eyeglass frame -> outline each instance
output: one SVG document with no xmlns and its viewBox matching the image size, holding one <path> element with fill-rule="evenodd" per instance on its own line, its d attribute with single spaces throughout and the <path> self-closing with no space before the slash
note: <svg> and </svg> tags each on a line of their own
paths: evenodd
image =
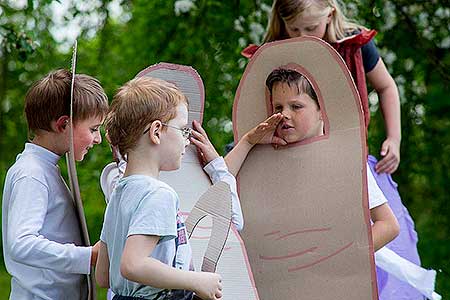
<svg viewBox="0 0 450 300">
<path fill-rule="evenodd" d="M 165 123 L 161 122 L 162 125 L 171 128 L 176 129 L 180 131 L 181 131 L 182 137 L 187 140 L 192 135 L 193 129 L 188 127 L 185 127 L 181 128 Z M 143 134 L 145 134 L 150 131 L 150 127 L 143 132 Z"/>
</svg>

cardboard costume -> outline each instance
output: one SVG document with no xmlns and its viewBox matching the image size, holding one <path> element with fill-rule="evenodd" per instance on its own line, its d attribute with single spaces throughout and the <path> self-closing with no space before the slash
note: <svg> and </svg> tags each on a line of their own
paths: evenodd
<svg viewBox="0 0 450 300">
<path fill-rule="evenodd" d="M 66 153 L 66 159 L 68 170 L 69 182 L 71 194 L 73 199 L 82 237 L 82 246 L 91 246 L 85 216 L 78 182 L 74 152 L 73 127 L 74 127 L 73 116 L 73 98 L 74 84 L 76 72 L 77 50 L 77 41 L 75 40 L 72 57 L 71 70 L 72 75 L 70 97 L 70 115 L 69 138 L 69 152 Z M 87 296 L 89 300 L 96 300 L 96 286 L 93 274 L 93 267 L 91 267 L 91 273 L 86 275 L 88 290 Z"/>
<path fill-rule="evenodd" d="M 191 144 L 187 147 L 182 159 L 181 166 L 178 170 L 169 172 L 160 172 L 160 179 L 174 188 L 180 198 L 180 209 L 182 213 L 189 216 L 185 222 L 190 236 L 189 240 L 191 245 L 195 269 L 199 270 L 219 273 L 225 283 L 223 289 L 224 299 L 243 300 L 255 299 L 256 293 L 246 266 L 245 251 L 241 240 L 235 228 L 231 227 L 230 231 L 231 209 L 230 191 L 228 185 L 220 182 L 211 187 L 210 180 L 200 164 L 195 146 Z M 204 89 L 202 81 L 197 72 L 191 67 L 165 63 L 160 63 L 142 70 L 137 76 L 147 76 L 159 78 L 175 84 L 187 97 L 189 102 L 188 117 L 188 126 L 191 126 L 193 119 L 202 123 L 204 103 Z M 207 214 L 214 216 L 202 219 Z M 196 225 L 195 230 L 191 229 Z"/>
<path fill-rule="evenodd" d="M 359 96 L 350 74 L 339 54 L 329 45 L 317 38 L 309 37 L 269 43 L 258 49 L 250 61 L 238 87 L 233 110 L 235 141 L 271 114 L 265 80 L 273 70 L 283 66 L 296 69 L 311 82 L 318 96 L 324 119 L 325 134 L 274 150 L 271 145 L 257 145 L 249 154 L 240 171 L 238 179 L 241 203 L 246 225 L 242 233 L 256 286 L 260 299 L 377 299 L 377 291 L 367 194 L 365 127 Z"/>
</svg>

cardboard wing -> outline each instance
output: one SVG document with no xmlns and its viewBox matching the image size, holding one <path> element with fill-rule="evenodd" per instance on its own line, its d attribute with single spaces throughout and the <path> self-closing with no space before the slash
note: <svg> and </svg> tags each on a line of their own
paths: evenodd
<svg viewBox="0 0 450 300">
<path fill-rule="evenodd" d="M 73 130 L 73 97 L 76 69 L 77 47 L 77 41 L 75 40 L 73 51 L 71 67 L 72 76 L 70 98 L 70 110 L 69 143 L 70 147 L 69 151 L 66 155 L 66 159 L 68 170 L 69 182 L 70 188 L 74 203 L 82 237 L 83 246 L 90 246 L 90 240 L 82 202 L 80 192 L 77 175 L 76 166 L 74 155 Z M 85 276 L 87 276 L 88 294 L 87 296 L 89 300 L 96 300 L 96 291 L 94 278 L 90 274 Z M 93 274 L 93 268 L 91 268 L 91 274 Z"/>
<path fill-rule="evenodd" d="M 254 299 L 256 293 L 247 270 L 247 262 L 243 245 L 238 233 L 231 225 L 225 245 L 218 242 L 221 229 L 215 233 L 213 228 L 215 221 L 210 217 L 204 217 L 198 222 L 194 232 L 190 232 L 190 242 L 192 247 L 195 269 L 199 270 L 206 268 L 207 263 L 202 267 L 203 257 L 214 261 L 220 255 L 216 270 L 224 278 L 223 300 L 245 300 Z M 226 199 L 230 201 L 230 193 L 219 186 L 214 187 L 209 191 L 211 184 L 198 159 L 196 150 L 194 145 L 188 145 L 179 170 L 170 172 L 161 172 L 160 179 L 175 189 L 181 200 L 181 212 L 187 216 L 191 212 L 197 214 L 193 209 L 198 199 L 202 197 L 215 198 L 214 202 L 221 203 Z M 197 72 L 191 67 L 166 63 L 160 63 L 142 70 L 137 76 L 147 76 L 159 78 L 173 83 L 187 96 L 189 103 L 189 126 L 195 118 L 201 123 L 203 118 L 204 100 L 204 87 L 201 79 Z M 210 252 L 207 249 L 209 240 L 213 241 Z M 220 213 L 225 217 L 228 208 Z M 190 216 L 187 221 L 187 227 L 191 220 Z M 215 264 L 209 264 L 209 269 Z M 207 196 L 201 196 L 207 192 Z M 222 226 L 224 231 L 226 226 Z M 224 250 L 219 250 L 221 246 Z"/>
<path fill-rule="evenodd" d="M 257 51 L 249 63 L 238 87 L 233 110 L 233 122 L 236 141 L 270 114 L 265 80 L 274 69 L 283 66 L 294 68 L 308 78 L 317 93 L 324 118 L 325 132 L 323 136 L 313 138 L 275 150 L 271 145 L 259 145 L 252 150 L 240 171 L 238 179 L 241 203 L 246 225 L 242 235 L 260 299 L 358 299 L 377 300 L 377 292 L 367 194 L 366 155 L 365 134 L 359 96 L 349 72 L 340 56 L 325 42 L 312 37 L 287 40 L 266 44 Z"/>
</svg>

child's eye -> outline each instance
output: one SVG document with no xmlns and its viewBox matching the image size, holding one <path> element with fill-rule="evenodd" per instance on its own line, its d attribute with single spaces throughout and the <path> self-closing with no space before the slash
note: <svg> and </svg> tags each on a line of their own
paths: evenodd
<svg viewBox="0 0 450 300">
<path fill-rule="evenodd" d="M 94 128 L 90 128 L 90 130 L 92 133 L 97 132 L 99 131 L 99 127 L 92 127 Z"/>
<path fill-rule="evenodd" d="M 281 112 L 282 111 L 282 107 L 280 106 L 275 106 L 274 108 L 275 112 Z"/>
<path fill-rule="evenodd" d="M 297 105 L 292 105 L 292 107 L 295 111 L 296 110 L 303 108 L 303 107 L 304 106 L 300 105 L 295 104 Z"/>
<path fill-rule="evenodd" d="M 317 27 L 318 26 L 313 26 L 305 28 L 306 30 L 307 31 L 312 32 L 310 31 L 314 31 Z"/>
</svg>

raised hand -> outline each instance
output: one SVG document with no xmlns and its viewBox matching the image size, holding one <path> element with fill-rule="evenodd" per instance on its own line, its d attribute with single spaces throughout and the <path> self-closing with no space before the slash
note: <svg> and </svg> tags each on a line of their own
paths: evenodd
<svg viewBox="0 0 450 300">
<path fill-rule="evenodd" d="M 190 142 L 196 146 L 198 154 L 202 164 L 205 165 L 219 156 L 219 155 L 207 136 L 207 134 L 198 121 L 194 120 L 193 125 L 194 129 L 190 138 Z"/>
<path fill-rule="evenodd" d="M 400 160 L 400 143 L 393 139 L 388 138 L 383 142 L 380 154 L 383 158 L 376 165 L 375 169 L 377 173 L 386 173 L 391 174 L 397 170 Z"/>
</svg>

